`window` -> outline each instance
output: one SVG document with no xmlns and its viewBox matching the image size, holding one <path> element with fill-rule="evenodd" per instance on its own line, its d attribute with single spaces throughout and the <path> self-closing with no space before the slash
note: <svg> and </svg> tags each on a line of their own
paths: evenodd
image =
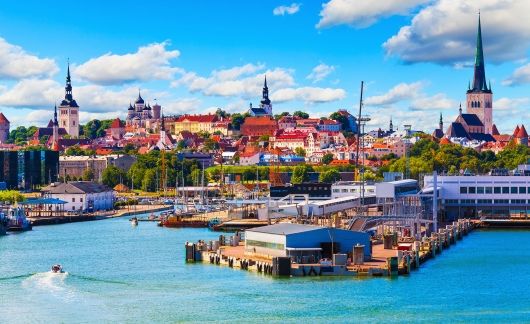
<svg viewBox="0 0 530 324">
<path fill-rule="evenodd" d="M 83 198 L 80 198 L 80 202 L 83 202 Z"/>
<path fill-rule="evenodd" d="M 502 187 L 502 193 L 504 194 L 508 194 L 509 192 L 509 187 Z"/>
<path fill-rule="evenodd" d="M 484 194 L 484 187 L 477 187 L 477 194 Z"/>
<path fill-rule="evenodd" d="M 519 187 L 519 194 L 526 194 L 526 187 Z"/>
<path fill-rule="evenodd" d="M 488 194 L 492 194 L 492 189 L 494 188 L 490 187 L 486 187 L 485 189 L 485 193 Z"/>
<path fill-rule="evenodd" d="M 470 194 L 475 194 L 476 192 L 476 188 L 474 187 L 469 187 L 468 192 Z"/>
<path fill-rule="evenodd" d="M 249 246 L 260 247 L 272 249 L 283 250 L 284 248 L 284 244 L 274 243 L 270 242 L 266 242 L 253 240 L 247 240 L 246 243 Z"/>
<path fill-rule="evenodd" d="M 494 187 L 494 193 L 496 194 L 500 194 L 501 192 L 501 187 Z"/>
<path fill-rule="evenodd" d="M 518 188 L 516 187 L 511 187 L 511 194 L 517 194 L 518 190 Z"/>
<path fill-rule="evenodd" d="M 72 202 L 75 202 L 75 198 L 72 198 Z"/>
<path fill-rule="evenodd" d="M 467 191 L 467 187 L 460 187 L 460 194 L 465 194 L 469 193 Z"/>
</svg>

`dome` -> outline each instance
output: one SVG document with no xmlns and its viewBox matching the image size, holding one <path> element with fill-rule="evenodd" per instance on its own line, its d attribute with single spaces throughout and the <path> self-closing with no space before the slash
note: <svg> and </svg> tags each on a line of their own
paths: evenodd
<svg viewBox="0 0 530 324">
<path fill-rule="evenodd" d="M 137 99 L 135 102 L 137 104 L 144 104 L 144 101 L 140 94 L 140 92 Z"/>
</svg>

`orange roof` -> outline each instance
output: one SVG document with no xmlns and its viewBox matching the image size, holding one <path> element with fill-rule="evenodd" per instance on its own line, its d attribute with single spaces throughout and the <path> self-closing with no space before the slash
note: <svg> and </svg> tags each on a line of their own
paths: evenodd
<svg viewBox="0 0 530 324">
<path fill-rule="evenodd" d="M 122 127 L 122 123 L 120 119 L 118 118 L 117 118 L 111 123 L 110 128 L 120 128 Z"/>
<path fill-rule="evenodd" d="M 520 130 L 519 125 L 517 125 L 514 131 L 512 136 L 515 137 L 516 137 L 519 131 Z"/>
<path fill-rule="evenodd" d="M 273 119 L 267 116 L 262 116 L 258 117 L 249 117 L 245 118 L 244 125 L 248 126 L 249 125 L 276 125 L 276 121 Z"/>
<path fill-rule="evenodd" d="M 521 125 L 517 134 L 516 137 L 521 139 L 522 138 L 528 138 L 528 133 L 527 133 L 525 128 L 524 125 Z"/>
<path fill-rule="evenodd" d="M 96 154 L 99 155 L 108 155 L 112 153 L 113 151 L 112 149 L 104 148 L 99 148 L 97 149 L 96 150 Z"/>
<path fill-rule="evenodd" d="M 448 138 L 444 137 L 440 140 L 440 145 L 446 145 L 451 144 L 450 140 Z"/>
</svg>

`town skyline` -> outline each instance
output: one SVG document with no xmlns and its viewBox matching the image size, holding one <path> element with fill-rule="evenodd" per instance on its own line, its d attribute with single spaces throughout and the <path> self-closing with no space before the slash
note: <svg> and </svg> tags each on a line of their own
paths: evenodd
<svg viewBox="0 0 530 324">
<path fill-rule="evenodd" d="M 448 122 L 458 116 L 458 104 L 465 101 L 465 91 L 473 73 L 470 64 L 474 57 L 478 1 L 466 1 L 448 7 L 446 1 L 409 1 L 405 4 L 392 6 L 383 1 L 381 7 L 355 8 L 345 0 L 319 3 L 274 2 L 265 4 L 241 4 L 242 8 L 268 24 L 247 24 L 247 30 L 241 29 L 250 18 L 238 14 L 236 19 L 221 20 L 220 35 L 209 35 L 216 27 L 191 28 L 188 34 L 177 33 L 188 19 L 197 22 L 197 15 L 215 19 L 215 11 L 200 4 L 193 7 L 189 3 L 179 8 L 178 19 L 165 20 L 173 11 L 170 5 L 139 26 L 129 24 L 123 17 L 139 8 L 134 4 L 118 13 L 112 10 L 97 17 L 102 26 L 96 26 L 84 15 L 74 24 L 75 11 L 87 9 L 77 4 L 55 10 L 51 17 L 73 13 L 72 17 L 56 22 L 29 21 L 32 11 L 42 9 L 37 2 L 24 14 L 13 3 L 0 14 L 9 21 L 0 30 L 0 44 L 10 64 L 0 65 L 0 107 L 13 126 L 45 125 L 52 117 L 54 103 L 60 101 L 63 95 L 67 61 L 70 57 L 74 96 L 81 106 L 80 123 L 95 119 L 125 118 L 128 104 L 136 98 L 139 88 L 145 100 L 153 104 L 155 97 L 169 114 L 213 112 L 219 107 L 230 112 L 245 112 L 250 102 L 258 104 L 264 74 L 268 79 L 275 112 L 302 110 L 313 116 L 326 116 L 339 109 L 348 109 L 355 115 L 358 106 L 360 81 L 365 80 L 365 111 L 373 118 L 368 128 L 387 127 L 391 115 L 397 128 L 408 122 L 416 128 L 429 131 L 436 127 L 440 112 Z M 497 0 L 481 7 L 487 79 L 491 80 L 494 96 L 494 119 L 501 132 L 510 132 L 516 124 L 528 117 L 527 109 L 530 102 L 525 90 L 528 81 L 526 61 L 527 40 L 524 34 L 510 34 L 511 44 L 501 39 L 514 29 L 514 22 L 503 17 L 507 12 L 515 15 L 525 4 L 515 1 L 495 6 Z M 431 28 L 440 23 L 441 16 L 448 20 L 459 18 L 459 34 L 451 39 L 451 29 L 442 30 L 446 37 L 435 35 L 422 43 L 412 44 L 405 31 L 415 33 L 428 13 L 434 13 Z M 111 18 L 121 21 L 123 25 L 106 31 Z M 449 41 L 458 41 L 454 52 L 442 47 Z M 148 16 L 161 5 L 156 4 L 143 13 Z M 159 29 L 149 26 L 148 22 L 160 22 Z M 42 24 L 42 34 L 30 35 Z M 228 16 L 228 8 L 215 8 Z M 186 19 L 182 13 L 188 11 L 192 17 Z M 60 41 L 68 41 L 69 46 L 61 46 Z M 344 8 L 340 16 L 336 8 Z M 353 40 L 343 44 L 344 38 Z"/>
</svg>

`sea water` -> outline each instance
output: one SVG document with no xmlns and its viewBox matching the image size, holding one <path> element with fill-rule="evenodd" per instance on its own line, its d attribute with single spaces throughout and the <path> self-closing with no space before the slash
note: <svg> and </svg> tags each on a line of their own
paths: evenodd
<svg viewBox="0 0 530 324">
<path fill-rule="evenodd" d="M 327 278 L 323 277 L 278 279 L 250 272 L 202 263 L 188 265 L 184 261 L 184 242 L 215 239 L 220 234 L 204 229 L 171 229 L 158 227 L 153 222 L 141 222 L 136 228 L 130 225 L 126 217 L 100 221 L 37 227 L 32 231 L 0 237 L 0 323 L 78 323 L 127 322 L 131 323 L 224 321 L 231 322 L 441 322 L 453 321 L 474 322 L 530 322 L 530 231 L 475 231 L 411 274 L 394 279 L 382 278 Z M 50 273 L 49 268 L 56 263 L 62 263 L 65 273 L 60 274 Z"/>
</svg>

